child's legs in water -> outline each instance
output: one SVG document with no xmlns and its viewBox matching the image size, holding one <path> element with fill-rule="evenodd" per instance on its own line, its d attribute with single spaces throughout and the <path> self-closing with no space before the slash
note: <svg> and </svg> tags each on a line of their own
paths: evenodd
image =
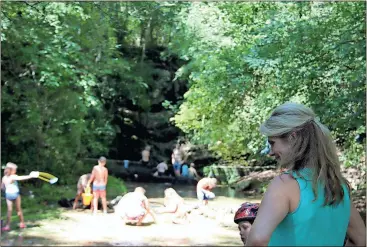
<svg viewBox="0 0 367 247">
<path fill-rule="evenodd" d="M 13 201 L 12 201 L 8 199 L 6 199 L 7 207 L 7 221 L 6 226 L 8 226 L 9 228 L 10 225 L 12 213 L 13 205 Z"/>
<path fill-rule="evenodd" d="M 21 207 L 21 198 L 19 195 L 16 199 L 15 204 L 16 202 L 16 208 L 18 217 L 19 217 L 21 225 L 22 224 L 24 224 L 24 219 Z"/>
</svg>

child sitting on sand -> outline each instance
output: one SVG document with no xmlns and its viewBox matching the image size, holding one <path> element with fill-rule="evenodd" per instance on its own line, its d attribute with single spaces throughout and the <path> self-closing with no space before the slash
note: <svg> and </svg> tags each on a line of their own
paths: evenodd
<svg viewBox="0 0 367 247">
<path fill-rule="evenodd" d="M 20 176 L 16 175 L 17 165 L 8 161 L 5 168 L 4 175 L 2 179 L 1 188 L 5 190 L 5 196 L 8 210 L 7 213 L 7 221 L 5 226 L 0 229 L 3 231 L 10 231 L 10 225 L 14 201 L 16 205 L 17 214 L 20 220 L 19 228 L 25 228 L 26 226 L 24 222 L 24 219 L 21 207 L 21 199 L 19 191 L 18 183 L 17 181 L 25 180 L 37 177 L 36 173 L 32 172 L 28 175 L 24 176 Z"/>
<path fill-rule="evenodd" d="M 185 207 L 183 198 L 179 196 L 177 192 L 172 188 L 169 188 L 164 191 L 165 195 L 164 202 L 164 207 L 159 208 L 155 211 L 158 213 L 168 213 L 172 214 L 172 222 L 176 224 L 179 224 L 188 223 L 188 219 L 187 218 L 188 216 L 186 207 Z"/>
</svg>

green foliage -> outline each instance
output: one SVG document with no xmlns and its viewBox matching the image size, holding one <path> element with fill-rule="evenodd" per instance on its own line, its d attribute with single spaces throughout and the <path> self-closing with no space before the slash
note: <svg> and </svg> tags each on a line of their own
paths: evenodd
<svg viewBox="0 0 367 247">
<path fill-rule="evenodd" d="M 22 201 L 22 210 L 26 221 L 37 221 L 45 219 L 50 219 L 59 218 L 62 212 L 60 208 L 58 208 L 57 202 L 62 198 L 73 198 L 76 192 L 76 188 L 68 186 L 64 186 L 52 185 L 44 183 L 41 187 L 34 187 L 27 183 L 23 183 L 21 187 L 25 187 L 33 192 L 34 197 L 33 198 L 27 195 L 21 197 Z M 2 198 L 1 203 L 1 211 L 2 219 L 6 221 L 7 209 L 6 200 Z M 16 214 L 15 208 L 13 208 L 12 224 L 18 224 L 19 220 Z"/>
<path fill-rule="evenodd" d="M 184 98 L 175 105 L 167 100 L 162 105 L 176 114 L 173 120 L 178 127 L 183 130 L 194 143 L 206 145 L 222 158 L 229 160 L 240 160 L 243 154 L 256 154 L 263 148 L 264 140 L 257 128 L 276 106 L 287 101 L 301 102 L 313 108 L 325 124 L 330 128 L 345 152 L 346 165 L 355 164 L 363 153 L 362 145 L 354 143 L 354 134 L 359 133 L 365 121 L 365 2 L 297 2 L 293 3 L 257 2 L 179 2 L 70 2 L 66 3 L 46 2 L 4 2 L 1 9 L 2 73 L 2 163 L 12 161 L 20 164 L 20 172 L 39 170 L 61 175 L 60 184 L 65 184 L 84 173 L 84 165 L 76 160 L 88 156 L 107 155 L 111 144 L 119 129 L 112 121 L 116 118 L 124 119 L 120 105 L 131 104 L 142 111 L 149 111 L 154 103 L 153 96 L 164 84 L 152 77 L 160 73 L 145 53 L 150 49 L 158 51 L 160 58 L 169 64 L 171 55 L 177 56 L 187 63 L 177 70 L 175 78 L 167 78 L 174 83 L 178 80 L 187 80 L 190 87 Z"/>
<path fill-rule="evenodd" d="M 108 145 L 114 136 L 114 132 L 109 123 L 110 119 L 104 111 L 102 101 L 96 97 L 95 88 L 98 82 L 99 66 L 94 63 L 96 52 L 102 49 L 108 51 L 114 42 L 105 42 L 105 33 L 109 32 L 108 28 L 91 19 L 91 15 L 96 13 L 88 13 L 88 9 L 83 9 L 80 4 L 54 3 L 38 3 L 33 5 L 21 3 L 9 3 L 2 5 L 2 15 L 7 21 L 7 27 L 3 34 L 2 47 L 2 58 L 4 62 L 2 70 L 2 115 L 7 117 L 1 123 L 5 127 L 2 131 L 5 137 L 2 141 L 2 160 L 16 162 L 25 168 L 32 166 L 31 170 L 38 170 L 68 174 L 77 157 L 88 154 L 94 155 L 108 152 Z M 101 32 L 93 33 L 93 38 L 86 36 L 81 37 L 78 33 L 88 32 L 95 24 Z"/>
<path fill-rule="evenodd" d="M 107 195 L 108 199 L 113 199 L 117 196 L 126 194 L 127 193 L 127 189 L 124 183 L 121 179 L 111 176 L 108 177 L 107 191 Z"/>
<path fill-rule="evenodd" d="M 164 3 L 130 3 L 126 2 L 112 3 L 87 3 L 5 2 L 1 8 L 2 74 L 2 164 L 11 161 L 19 164 L 21 173 L 37 170 L 60 174 L 66 177 L 63 182 L 72 181 L 70 171 L 78 172 L 74 169 L 79 158 L 107 155 L 118 128 L 111 124 L 115 114 L 120 114 L 120 104 L 129 102 L 144 110 L 149 110 L 151 105 L 150 95 L 158 86 L 151 77 L 155 72 L 151 62 L 144 57 L 145 49 L 168 42 L 173 19 L 174 11 L 180 11 L 181 5 L 174 6 Z"/>
<path fill-rule="evenodd" d="M 361 126 L 357 131 L 353 131 L 346 141 L 347 143 L 342 151 L 343 151 L 340 159 L 343 162 L 346 167 L 357 166 L 358 166 L 366 171 L 365 162 L 365 157 L 362 155 L 365 151 L 365 142 L 361 144 L 360 144 L 354 141 L 355 136 L 360 133 L 365 133 L 365 126 Z"/>
<path fill-rule="evenodd" d="M 264 140 L 257 129 L 276 106 L 287 101 L 300 102 L 312 107 L 322 120 L 333 132 L 336 138 L 342 140 L 339 144 L 352 149 L 348 152 L 355 158 L 363 154 L 361 144 L 353 144 L 354 131 L 364 125 L 365 117 L 365 21 L 365 3 L 353 2 L 318 3 L 314 2 L 286 3 L 196 3 L 183 15 L 175 43 L 170 46 L 172 50 L 188 60 L 188 64 L 178 70 L 176 77 L 189 79 L 190 88 L 174 119 L 176 125 L 189 135 L 194 142 L 207 145 L 223 158 L 230 160 L 246 153 L 254 154 L 263 148 Z"/>
</svg>

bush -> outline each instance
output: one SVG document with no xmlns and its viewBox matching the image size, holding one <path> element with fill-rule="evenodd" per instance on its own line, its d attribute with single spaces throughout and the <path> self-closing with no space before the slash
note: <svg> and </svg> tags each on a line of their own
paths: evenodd
<svg viewBox="0 0 367 247">
<path fill-rule="evenodd" d="M 117 196 L 122 195 L 127 193 L 127 189 L 123 181 L 124 180 L 111 176 L 108 177 L 107 192 L 107 199 L 112 199 L 116 197 Z"/>
</svg>

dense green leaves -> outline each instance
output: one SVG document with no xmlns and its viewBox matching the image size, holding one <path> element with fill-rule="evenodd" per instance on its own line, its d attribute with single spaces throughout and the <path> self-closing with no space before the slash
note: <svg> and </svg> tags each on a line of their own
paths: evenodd
<svg viewBox="0 0 367 247">
<path fill-rule="evenodd" d="M 205 16 L 199 14 L 193 9 L 188 13 L 196 17 L 188 19 L 181 29 L 189 30 L 184 40 L 185 50 L 181 50 L 178 46 L 171 46 L 174 51 L 189 59 L 190 63 L 180 70 L 178 76 L 186 76 L 192 88 L 185 94 L 185 100 L 174 120 L 176 124 L 198 142 L 207 144 L 220 155 L 228 158 L 247 153 L 255 153 L 263 146 L 263 140 L 258 131 L 259 125 L 277 105 L 289 100 L 301 102 L 312 107 L 320 117 L 322 121 L 330 127 L 345 147 L 349 147 L 351 139 L 358 132 L 364 132 L 365 102 L 365 3 L 349 2 L 321 3 L 307 2 L 301 3 L 243 3 L 208 4 L 198 3 L 206 12 Z M 193 26 L 198 27 L 193 23 L 208 23 L 200 25 L 195 31 L 191 30 Z M 218 19 L 218 13 L 225 13 Z M 216 33 L 214 39 L 209 33 Z M 212 18 L 218 21 L 206 21 Z"/>
<path fill-rule="evenodd" d="M 312 107 L 326 125 L 330 127 L 342 146 L 350 151 L 345 156 L 349 163 L 357 162 L 362 149 L 354 141 L 355 134 L 364 132 L 365 108 L 365 2 L 304 2 L 290 3 L 256 2 L 216 2 L 212 3 L 194 2 L 75 2 L 71 3 L 21 2 L 5 2 L 1 8 L 2 77 L 2 162 L 10 160 L 26 165 L 33 164 L 32 169 L 57 170 L 67 173 L 79 157 L 103 155 L 107 153 L 119 127 L 112 124 L 112 119 L 128 119 L 123 115 L 122 104 L 129 104 L 143 111 L 149 111 L 153 105 L 164 101 L 164 106 L 177 113 L 173 120 L 194 142 L 206 145 L 222 157 L 228 159 L 248 153 L 258 153 L 265 141 L 258 131 L 258 127 L 275 106 L 289 100 L 301 102 Z M 187 80 L 190 88 L 176 106 L 156 95 L 171 79 L 174 86 L 180 80 Z M 155 67 L 146 55 L 149 49 L 158 51 L 159 60 L 171 66 L 171 58 L 176 55 L 187 64 L 178 69 L 174 79 Z"/>
</svg>

